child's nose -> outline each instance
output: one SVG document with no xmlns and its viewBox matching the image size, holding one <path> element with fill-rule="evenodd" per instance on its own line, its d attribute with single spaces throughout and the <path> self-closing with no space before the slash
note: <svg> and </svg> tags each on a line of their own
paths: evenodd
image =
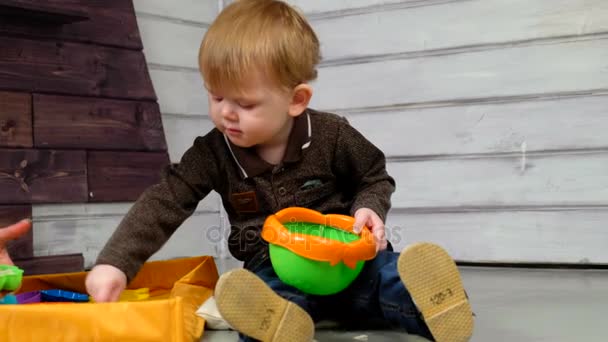
<svg viewBox="0 0 608 342">
<path fill-rule="evenodd" d="M 238 118 L 237 114 L 233 107 L 229 104 L 225 104 L 221 109 L 221 114 L 224 119 L 231 121 L 236 121 Z"/>
</svg>

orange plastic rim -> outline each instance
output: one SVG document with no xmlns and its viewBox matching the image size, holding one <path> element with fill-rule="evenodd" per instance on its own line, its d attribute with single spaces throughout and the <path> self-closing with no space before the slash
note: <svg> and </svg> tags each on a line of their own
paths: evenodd
<svg viewBox="0 0 608 342">
<path fill-rule="evenodd" d="M 314 210 L 298 207 L 290 207 L 280 211 L 266 219 L 261 235 L 264 240 L 272 244 L 281 246 L 299 255 L 313 260 L 329 262 L 333 266 L 341 262 L 353 269 L 358 261 L 373 259 L 376 255 L 376 248 L 372 234 L 367 227 L 362 228 L 360 239 L 347 243 L 312 235 L 292 233 L 282 223 L 295 222 L 304 222 L 323 225 L 351 232 L 355 222 L 355 218 L 346 215 L 332 214 L 324 215 Z"/>
</svg>

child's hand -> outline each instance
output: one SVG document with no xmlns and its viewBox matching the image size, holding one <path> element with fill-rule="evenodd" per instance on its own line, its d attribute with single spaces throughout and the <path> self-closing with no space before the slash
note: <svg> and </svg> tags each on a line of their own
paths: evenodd
<svg viewBox="0 0 608 342">
<path fill-rule="evenodd" d="M 6 245 L 8 241 L 16 239 L 25 234 L 31 229 L 31 220 L 23 220 L 19 222 L 10 226 L 6 227 L 0 229 L 0 265 L 14 265 L 9 255 L 7 250 Z M 10 292 L 7 291 L 0 291 L 0 299 Z"/>
<path fill-rule="evenodd" d="M 368 208 L 359 208 L 355 213 L 354 217 L 355 219 L 355 223 L 353 227 L 353 231 L 358 234 L 362 231 L 363 226 L 367 226 L 371 231 L 374 237 L 376 245 L 376 251 L 383 250 L 387 248 L 387 239 L 386 239 L 384 223 L 378 215 L 372 210 Z"/>
<path fill-rule="evenodd" d="M 86 288 L 89 295 L 93 298 L 95 302 L 114 302 L 118 300 L 122 291 L 126 288 L 127 282 L 127 276 L 119 269 L 110 265 L 96 265 L 89 273 L 86 279 Z"/>
</svg>

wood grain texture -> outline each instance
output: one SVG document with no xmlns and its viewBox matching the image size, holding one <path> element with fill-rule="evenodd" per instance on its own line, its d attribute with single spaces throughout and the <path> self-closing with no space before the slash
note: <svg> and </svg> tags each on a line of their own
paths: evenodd
<svg viewBox="0 0 608 342">
<path fill-rule="evenodd" d="M 150 75 L 159 98 L 158 101 L 162 114 L 184 114 L 207 115 L 208 111 L 208 99 L 206 90 L 201 76 L 199 72 L 195 70 L 160 70 L 150 66 Z"/>
<path fill-rule="evenodd" d="M 0 204 L 39 203 L 47 203 L 86 202 L 87 198 L 86 165 L 86 153 L 81 151 L 33 150 L 22 150 L 0 149 L 0 190 Z"/>
<path fill-rule="evenodd" d="M 186 151 L 192 146 L 196 137 L 205 135 L 215 127 L 212 121 L 206 117 L 196 116 L 163 115 L 163 122 L 166 133 L 169 155 L 172 162 L 178 162 Z"/>
<path fill-rule="evenodd" d="M 199 1 L 201 0 L 177 0 L 172 2 L 168 2 L 163 0 L 134 0 L 133 4 L 139 16 L 143 14 L 151 14 L 159 16 L 178 19 L 205 24 L 211 23 L 217 14 L 219 2 L 211 0 Z"/>
<path fill-rule="evenodd" d="M 162 122 L 158 105 L 154 102 L 144 102 L 113 100 L 106 99 L 41 95 L 35 94 L 34 99 L 34 118 L 35 146 L 41 148 L 65 148 L 72 149 L 77 148 L 103 150 L 124 150 L 161 151 L 166 150 L 166 145 Z"/>
<path fill-rule="evenodd" d="M 159 181 L 162 168 L 169 163 L 169 157 L 167 153 L 123 152 L 92 151 L 88 153 L 88 172 L 89 196 L 89 202 L 107 202 L 132 201 L 136 200 L 145 189 Z"/>
<path fill-rule="evenodd" d="M 36 226 L 34 250 L 36 255 L 42 256 L 75 253 L 83 253 L 86 268 L 92 267 L 98 255 L 124 216 L 124 213 L 117 213 L 113 210 L 102 210 L 108 205 L 102 204 L 86 204 L 87 212 L 78 212 L 72 209 L 69 215 L 56 215 L 65 212 L 62 208 L 53 208 L 53 206 L 44 206 L 43 210 L 35 206 Z M 220 247 L 219 234 L 220 217 L 217 212 L 197 212 L 185 221 L 167 243 L 156 254 L 152 256 L 151 260 L 167 259 L 186 256 L 209 255 L 217 256 Z"/>
<path fill-rule="evenodd" d="M 80 42 L 106 45 L 138 50 L 143 49 L 132 4 L 130 1 L 116 0 L 98 1 L 76 0 L 48 0 L 44 2 L 46 7 L 66 11 L 73 11 L 87 15 L 90 19 L 65 25 L 52 25 L 37 21 L 37 25 L 31 25 L 32 21 L 24 20 L 20 18 L 4 18 L 0 23 L 0 34 L 7 35 L 15 35 L 35 37 L 44 39 Z M 40 1 L 28 0 L 12 0 L 19 2 L 38 5 Z"/>
<path fill-rule="evenodd" d="M 10 206 L 4 206 L 0 205 L 0 229 L 7 227 L 20 221 L 27 218 L 32 219 L 32 208 L 30 205 Z M 15 240 L 8 242 L 7 247 L 9 254 L 13 259 L 28 258 L 33 257 L 33 229 L 30 229 L 27 234 Z"/>
<path fill-rule="evenodd" d="M 61 273 L 81 272 L 84 271 L 84 259 L 82 254 L 71 254 L 67 255 L 63 255 L 45 256 L 23 259 L 14 260 L 15 265 L 24 270 L 24 275 L 52 274 Z"/>
<path fill-rule="evenodd" d="M 198 69 L 198 53 L 201 42 L 206 31 L 206 28 L 189 25 L 185 25 L 178 22 L 164 20 L 156 17 L 138 16 L 138 23 L 145 48 L 145 53 L 148 63 L 175 66 L 186 67 Z M 180 51 L 180 53 L 175 53 L 175 51 Z"/>
<path fill-rule="evenodd" d="M 527 0 L 476 0 L 451 2 L 436 5 L 394 9 L 390 11 L 376 11 L 354 16 L 337 17 L 325 20 L 313 21 L 313 26 L 321 42 L 324 60 L 359 58 L 372 55 L 386 55 L 418 51 L 424 51 L 469 46 L 491 45 L 556 37 L 584 35 L 599 33 L 608 31 L 608 2 L 601 0 L 580 1 L 562 0 L 537 0 L 532 7 Z"/>
<path fill-rule="evenodd" d="M 381 149 L 389 157 L 518 152 L 522 151 L 522 146 L 527 151 L 565 150 L 604 148 L 608 146 L 608 137 L 605 133 L 608 126 L 608 96 L 594 96 L 518 102 L 512 103 L 476 104 L 431 108 L 417 108 L 359 113 L 346 115 L 350 123 Z"/>
<path fill-rule="evenodd" d="M 0 17 L 5 20 L 9 20 L 13 19 L 27 21 L 33 24 L 32 26 L 39 25 L 46 25 L 51 26 L 68 24 L 81 21 L 85 21 L 89 19 L 88 15 L 83 11 L 76 10 L 72 8 L 66 8 L 62 6 L 57 6 L 52 4 L 37 2 L 26 0 L 2 0 L 0 3 Z"/>
<path fill-rule="evenodd" d="M 413 0 L 334 0 L 330 1 L 318 0 L 288 0 L 287 2 L 308 14 L 316 14 L 326 12 L 330 12 L 353 9 L 392 4 L 404 2 L 419 3 L 421 1 Z"/>
<path fill-rule="evenodd" d="M 405 212 L 397 210 L 390 213 L 386 225 L 387 236 L 398 251 L 412 243 L 426 241 L 441 245 L 455 258 L 460 261 L 487 263 L 538 263 L 591 264 L 608 264 L 608 256 L 605 252 L 605 247 L 608 243 L 608 232 L 605 228 L 605 223 L 608 218 L 608 208 L 567 210 L 557 208 L 552 210 L 546 209 L 531 210 L 495 211 L 484 210 L 445 212 Z"/>
<path fill-rule="evenodd" d="M 26 93 L 0 92 L 0 147 L 32 147 L 33 143 L 32 120 L 32 112 L 31 95 Z"/>
<path fill-rule="evenodd" d="M 0 89 L 7 89 L 25 91 L 58 93 L 59 94 L 97 96 L 119 98 L 156 100 L 143 54 L 138 51 L 110 48 L 80 44 L 28 40 L 4 37 L 0 37 L 0 46 L 3 52 L 0 56 Z"/>
<path fill-rule="evenodd" d="M 449 102 L 458 99 L 473 99 L 514 96 L 525 94 L 538 94 L 599 89 L 608 89 L 608 39 L 599 39 L 544 45 L 536 45 L 423 58 L 396 60 L 321 68 L 315 90 L 312 106 L 322 109 L 374 107 L 411 103 L 424 103 L 442 101 Z"/>
<path fill-rule="evenodd" d="M 393 197 L 393 207 L 402 208 L 470 207 L 501 206 L 556 206 L 579 205 L 606 205 L 608 197 L 608 152 L 581 152 L 579 153 L 556 153 L 520 154 L 462 159 L 440 159 L 414 160 L 403 162 L 392 162 L 388 164 L 388 172 L 396 178 L 397 189 Z"/>
</svg>

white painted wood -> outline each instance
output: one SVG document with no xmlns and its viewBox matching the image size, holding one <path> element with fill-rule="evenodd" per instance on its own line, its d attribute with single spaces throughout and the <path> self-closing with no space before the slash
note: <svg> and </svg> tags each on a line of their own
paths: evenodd
<svg viewBox="0 0 608 342">
<path fill-rule="evenodd" d="M 67 217 L 60 219 L 43 219 L 34 215 L 35 230 L 34 235 L 34 252 L 36 256 L 56 255 L 70 253 L 83 253 L 85 260 L 85 267 L 91 267 L 94 263 L 97 256 L 122 219 L 122 216 L 107 215 L 96 217 L 91 216 L 73 217 Z M 166 259 L 186 256 L 205 255 L 217 255 L 216 250 L 218 246 L 214 241 L 210 241 L 207 236 L 216 236 L 219 224 L 219 217 L 217 213 L 204 213 L 193 215 L 184 223 L 165 246 L 151 258 L 151 260 Z"/>
<path fill-rule="evenodd" d="M 329 1 L 325 0 L 288 0 L 287 2 L 296 7 L 307 14 L 316 14 L 325 12 L 329 12 L 352 9 L 389 4 L 393 4 L 403 2 L 417 2 L 414 0 L 333 0 Z"/>
<path fill-rule="evenodd" d="M 476 206 L 580 205 L 606 205 L 608 197 L 608 153 L 604 152 L 570 154 L 538 154 L 517 155 L 506 157 L 501 157 L 462 159 L 445 159 L 389 163 L 387 167 L 389 173 L 395 177 L 397 184 L 397 189 L 393 197 L 393 206 L 404 208 Z M 521 169 L 524 162 L 526 167 Z"/>
<path fill-rule="evenodd" d="M 389 156 L 437 155 L 509 152 L 519 152 L 525 142 L 526 151 L 596 148 L 608 147 L 608 136 L 606 132 L 608 125 L 608 96 L 595 96 L 512 103 L 484 104 L 475 104 L 451 107 L 421 108 L 383 112 L 358 113 L 346 116 L 349 122 Z"/>
<path fill-rule="evenodd" d="M 546 93 L 608 88 L 608 38 L 548 45 L 535 45 L 432 57 L 385 61 L 372 63 L 327 67 L 320 70 L 319 79 L 315 85 L 316 91 L 312 101 L 313 106 L 322 109 L 379 106 L 417 102 L 424 102 L 504 96 L 511 96 L 534 93 Z"/>
<path fill-rule="evenodd" d="M 157 0 L 134 0 L 133 2 L 137 14 L 144 13 L 196 22 L 209 24 L 216 16 L 218 12 L 218 6 L 219 2 L 216 0 L 179 0 L 175 1 Z"/>
<path fill-rule="evenodd" d="M 208 111 L 208 102 L 207 95 L 202 78 L 199 72 L 194 70 L 163 70 L 156 68 L 150 67 L 149 71 L 158 99 L 159 105 L 163 114 L 184 114 L 205 115 Z"/>
<path fill-rule="evenodd" d="M 32 206 L 34 220 L 49 220 L 92 217 L 111 216 L 124 216 L 129 210 L 134 202 L 117 202 L 115 203 L 89 203 L 67 204 L 40 204 Z M 219 197 L 202 200 L 197 207 L 196 213 L 218 213 L 220 209 Z"/>
<path fill-rule="evenodd" d="M 602 270 L 537 270 L 470 268 L 460 268 L 464 284 L 471 300 L 473 310 L 476 314 L 475 321 L 475 331 L 471 342 L 509 342 L 513 341 L 560 342 L 582 341 L 587 342 L 601 342 L 606 341 L 604 313 L 608 304 L 608 298 L 605 294 L 608 283 L 608 271 Z"/>
<path fill-rule="evenodd" d="M 449 213 L 407 213 L 396 211 L 389 214 L 386 224 L 387 236 L 394 246 L 396 251 L 400 251 L 406 246 L 415 242 L 427 241 L 441 245 L 458 261 L 516 263 L 527 262 L 550 263 L 592 264 L 597 263 L 608 264 L 608 255 L 605 250 L 608 245 L 608 231 L 606 227 L 608 216 L 608 209 L 588 209 L 590 210 L 522 211 L 480 211 Z"/>
<path fill-rule="evenodd" d="M 212 121 L 206 117 L 200 116 L 191 116 L 163 115 L 163 125 L 168 147 L 169 155 L 172 162 L 178 162 L 187 149 L 191 147 L 196 137 L 203 136 L 209 132 L 214 126 Z"/>
<path fill-rule="evenodd" d="M 569 0 L 538 0 L 531 2 L 527 0 L 476 0 L 468 1 L 450 2 L 438 5 L 407 8 L 313 21 L 313 26 L 318 35 L 322 45 L 322 53 L 325 60 L 450 48 L 461 46 L 492 44 L 551 37 L 589 34 L 608 31 L 608 2 L 601 0 L 575 1 Z"/>
<path fill-rule="evenodd" d="M 182 24 L 153 17 L 143 16 L 138 16 L 137 20 L 144 48 L 144 53 L 148 63 L 172 66 L 198 68 L 198 52 L 200 44 L 206 31 L 205 28 Z"/>
</svg>

